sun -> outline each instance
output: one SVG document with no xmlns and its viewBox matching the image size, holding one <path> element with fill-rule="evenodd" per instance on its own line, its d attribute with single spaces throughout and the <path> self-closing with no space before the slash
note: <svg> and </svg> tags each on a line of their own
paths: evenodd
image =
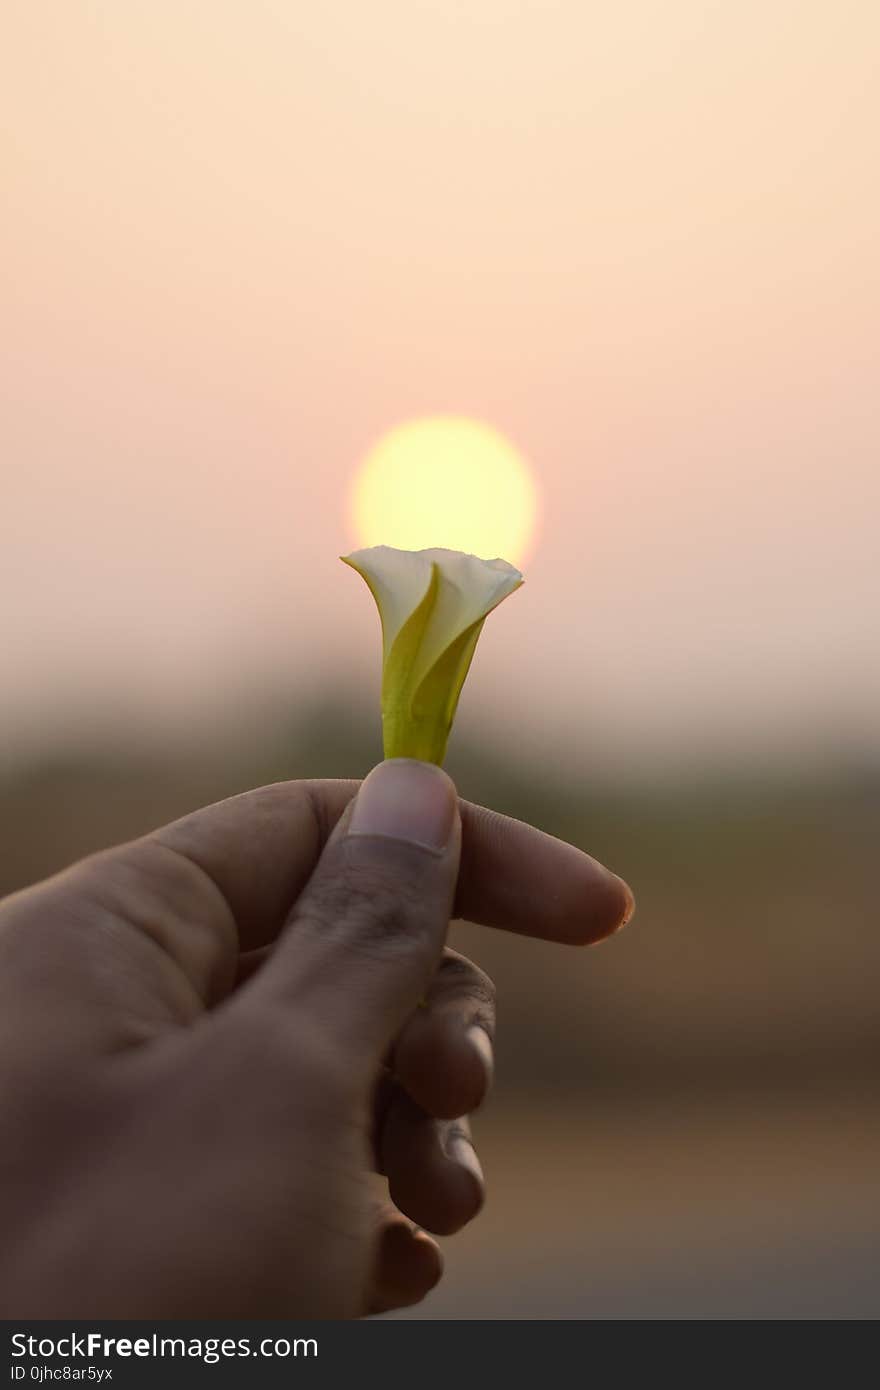
<svg viewBox="0 0 880 1390">
<path fill-rule="evenodd" d="M 488 424 L 464 416 L 431 416 L 404 422 L 381 437 L 363 459 L 355 476 L 351 499 L 352 521 L 361 546 L 386 545 L 409 550 L 440 547 L 464 551 L 486 559 L 499 557 L 519 565 L 527 553 L 537 524 L 537 491 L 528 463 L 511 442 Z"/>
</svg>

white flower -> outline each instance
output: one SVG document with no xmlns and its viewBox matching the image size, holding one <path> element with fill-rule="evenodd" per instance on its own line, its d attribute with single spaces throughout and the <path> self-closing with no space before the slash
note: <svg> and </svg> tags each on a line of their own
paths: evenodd
<svg viewBox="0 0 880 1390">
<path fill-rule="evenodd" d="M 405 756 L 441 764 L 461 691 L 486 616 L 524 581 L 521 573 L 503 559 L 483 560 L 471 555 L 444 549 L 406 551 L 378 545 L 340 558 L 363 576 L 378 606 L 383 634 L 382 715 L 385 758 Z"/>
</svg>

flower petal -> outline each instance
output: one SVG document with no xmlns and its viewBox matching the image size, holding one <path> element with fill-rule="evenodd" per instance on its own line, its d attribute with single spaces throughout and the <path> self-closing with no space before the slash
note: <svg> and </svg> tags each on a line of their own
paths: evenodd
<svg viewBox="0 0 880 1390">
<path fill-rule="evenodd" d="M 403 626 L 425 596 L 432 581 L 432 563 L 425 552 L 404 551 L 385 546 L 378 546 L 360 550 L 340 558 L 363 577 L 375 599 L 383 631 L 383 661 L 387 661 L 392 646 Z"/>
<path fill-rule="evenodd" d="M 440 572 L 437 599 L 427 626 L 413 677 L 416 685 L 420 684 L 445 651 L 475 623 L 482 620 L 506 597 L 524 582 L 519 571 L 502 559 L 483 560 L 471 555 L 446 549 L 435 548 L 415 553 L 435 562 Z"/>
</svg>

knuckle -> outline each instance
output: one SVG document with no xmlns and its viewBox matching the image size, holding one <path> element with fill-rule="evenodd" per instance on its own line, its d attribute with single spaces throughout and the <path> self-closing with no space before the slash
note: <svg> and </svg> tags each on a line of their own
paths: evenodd
<svg viewBox="0 0 880 1390">
<path fill-rule="evenodd" d="M 443 1127 L 443 1134 L 444 1142 L 447 1147 L 452 1143 L 461 1140 L 472 1146 L 472 1133 L 470 1125 L 466 1116 L 459 1116 L 445 1123 Z"/>
<path fill-rule="evenodd" d="M 437 986 L 442 993 L 464 998 L 490 1012 L 494 1013 L 497 992 L 494 982 L 489 975 L 465 957 L 447 952 L 437 969 Z"/>
</svg>

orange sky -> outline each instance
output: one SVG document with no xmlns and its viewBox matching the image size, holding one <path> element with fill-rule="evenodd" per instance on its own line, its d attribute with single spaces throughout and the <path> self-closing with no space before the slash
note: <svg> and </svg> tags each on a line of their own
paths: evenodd
<svg viewBox="0 0 880 1390">
<path fill-rule="evenodd" d="M 614 6 L 574 0 L 327 0 L 315 7 L 278 0 L 6 0 L 0 75 L 3 140 L 1 607 L 4 743 L 36 737 L 66 711 L 129 707 L 154 720 L 216 708 L 265 674 L 297 693 L 335 671 L 375 679 L 379 644 L 367 598 L 335 556 L 358 541 L 345 527 L 345 491 L 357 459 L 383 430 L 411 414 L 473 413 L 507 432 L 532 460 L 543 496 L 543 525 L 524 588 L 488 625 L 461 712 L 464 721 L 492 702 L 550 746 L 560 733 L 621 760 L 790 739 L 880 748 L 878 324 L 880 320 L 877 62 L 880 8 L 869 0 L 622 0 Z"/>
</svg>

